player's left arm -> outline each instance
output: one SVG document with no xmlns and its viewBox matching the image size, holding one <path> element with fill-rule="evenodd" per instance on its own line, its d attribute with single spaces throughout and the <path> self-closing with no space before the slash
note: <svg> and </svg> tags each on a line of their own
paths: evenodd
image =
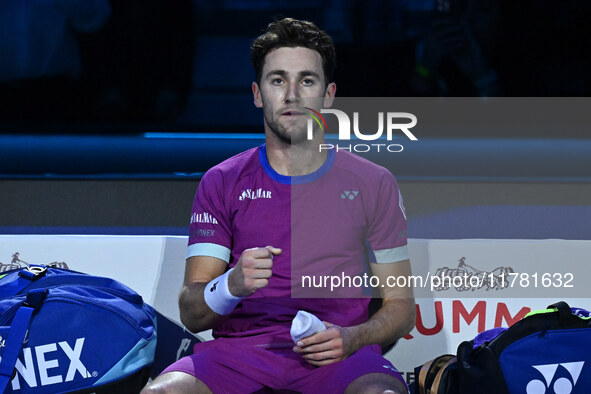
<svg viewBox="0 0 591 394">
<path fill-rule="evenodd" d="M 383 264 L 370 264 L 373 275 L 377 276 L 384 287 L 380 287 L 382 299 L 382 307 L 363 325 L 359 326 L 360 335 L 363 337 L 363 331 L 370 331 L 366 335 L 369 340 L 362 341 L 360 347 L 370 344 L 378 343 L 382 346 L 388 346 L 409 333 L 415 325 L 416 309 L 412 286 L 411 288 L 410 284 L 411 268 L 410 261 L 407 259 L 399 262 Z M 409 284 L 405 287 L 401 287 L 393 286 L 394 283 Z M 405 281 L 393 282 L 397 277 L 404 277 Z M 390 277 L 390 283 L 387 282 Z"/>
<path fill-rule="evenodd" d="M 330 364 L 344 359 L 362 347 L 373 344 L 387 346 L 410 332 L 414 326 L 416 313 L 415 304 L 412 288 L 387 286 L 388 278 L 395 278 L 399 276 L 408 277 L 412 274 L 409 259 L 393 263 L 371 264 L 372 273 L 380 279 L 380 284 L 385 284 L 380 289 L 383 300 L 381 308 L 366 322 L 356 326 L 342 327 L 324 321 L 328 329 L 303 339 L 296 344 L 294 351 L 301 353 L 303 358 L 313 365 L 318 366 Z"/>
</svg>

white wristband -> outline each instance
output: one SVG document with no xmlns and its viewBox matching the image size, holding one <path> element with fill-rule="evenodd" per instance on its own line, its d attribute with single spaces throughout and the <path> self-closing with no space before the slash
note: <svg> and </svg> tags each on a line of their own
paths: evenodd
<svg viewBox="0 0 591 394">
<path fill-rule="evenodd" d="M 241 297 L 237 297 L 231 294 L 228 285 L 228 277 L 233 268 L 222 275 L 211 281 L 206 286 L 204 292 L 205 303 L 210 307 L 211 310 L 221 315 L 226 315 L 232 312 L 236 306 L 242 299 Z"/>
</svg>

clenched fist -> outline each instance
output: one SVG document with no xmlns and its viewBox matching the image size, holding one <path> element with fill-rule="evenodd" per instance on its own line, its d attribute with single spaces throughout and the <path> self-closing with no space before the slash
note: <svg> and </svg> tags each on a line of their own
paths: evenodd
<svg viewBox="0 0 591 394">
<path fill-rule="evenodd" d="M 280 255 L 283 250 L 270 246 L 262 247 L 247 249 L 241 255 L 238 262 L 229 276 L 228 281 L 228 286 L 231 294 L 237 297 L 245 297 L 254 293 L 255 291 L 268 285 L 268 281 L 272 274 L 273 256 Z"/>
</svg>

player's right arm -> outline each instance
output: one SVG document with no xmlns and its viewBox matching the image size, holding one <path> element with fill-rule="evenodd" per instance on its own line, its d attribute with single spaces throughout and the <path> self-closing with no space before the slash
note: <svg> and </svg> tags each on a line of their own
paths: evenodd
<svg viewBox="0 0 591 394">
<path fill-rule="evenodd" d="M 191 332 L 199 332 L 213 327 L 220 314 L 215 312 L 205 298 L 205 292 L 219 291 L 227 263 L 219 258 L 207 256 L 194 256 L 187 259 L 183 286 L 180 293 L 179 302 L 181 321 Z M 281 254 L 281 249 L 268 246 L 244 250 L 236 265 L 227 276 L 227 288 L 232 296 L 242 298 L 250 295 L 259 289 L 267 286 L 272 273 L 272 256 Z M 209 294 L 210 300 L 213 295 Z M 222 303 L 226 301 L 222 299 Z"/>
<path fill-rule="evenodd" d="M 183 285 L 180 292 L 179 298 L 180 318 L 184 326 L 192 332 L 196 333 L 211 328 L 214 322 L 219 316 L 208 307 L 205 301 L 204 294 L 205 288 L 209 282 L 223 274 L 226 268 L 226 262 L 218 258 L 206 256 L 196 256 L 187 258 Z"/>
</svg>

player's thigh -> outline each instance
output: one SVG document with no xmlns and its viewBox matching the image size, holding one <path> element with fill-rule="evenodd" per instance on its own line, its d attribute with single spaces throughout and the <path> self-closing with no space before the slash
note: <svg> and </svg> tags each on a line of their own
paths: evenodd
<svg viewBox="0 0 591 394">
<path fill-rule="evenodd" d="M 408 392 L 404 384 L 398 379 L 390 375 L 383 373 L 371 373 L 360 377 L 353 381 L 346 389 L 345 394 L 360 393 L 369 394 L 378 393 L 407 394 Z"/>
<path fill-rule="evenodd" d="M 187 373 L 183 372 L 174 371 L 165 373 L 159 376 L 142 390 L 140 394 L 169 394 L 184 393 L 207 394 L 211 394 L 212 392 L 201 380 Z"/>
</svg>

